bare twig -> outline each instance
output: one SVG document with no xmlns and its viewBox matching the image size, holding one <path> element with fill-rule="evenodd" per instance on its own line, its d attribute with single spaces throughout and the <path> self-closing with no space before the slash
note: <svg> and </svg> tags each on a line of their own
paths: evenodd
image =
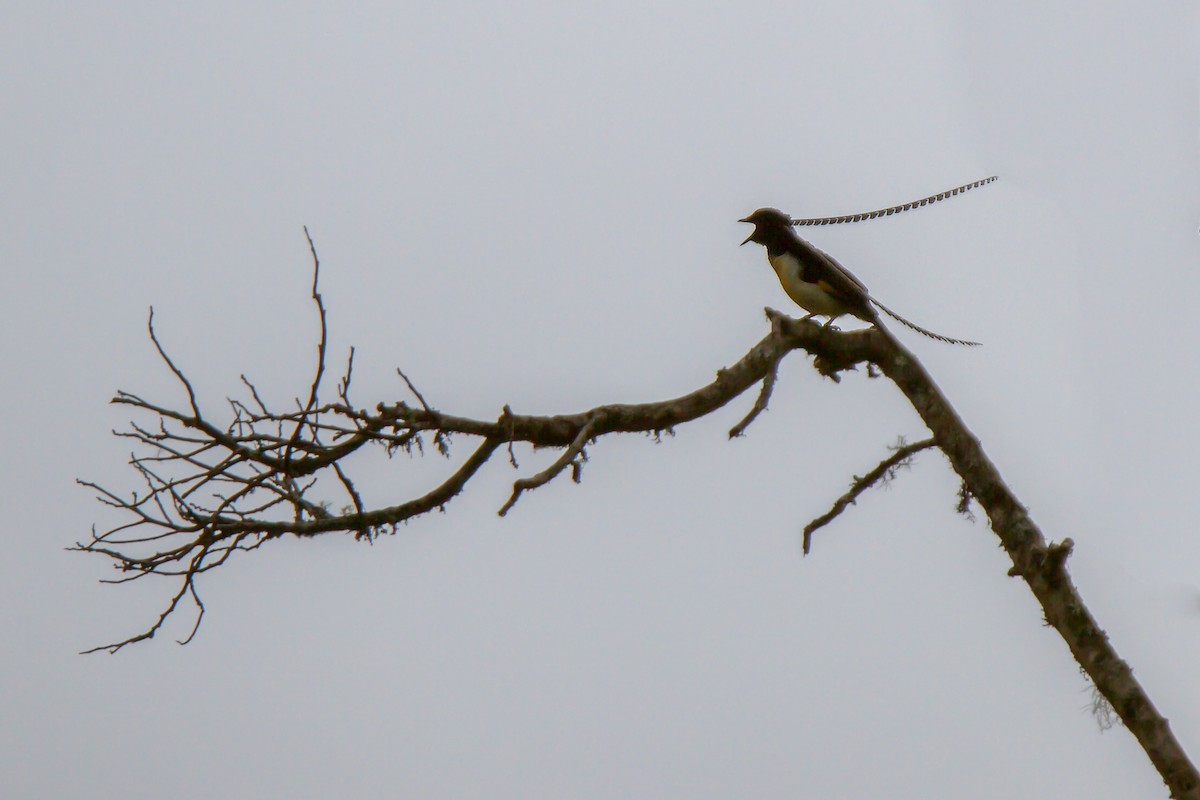
<svg viewBox="0 0 1200 800">
<path fill-rule="evenodd" d="M 317 307 L 320 330 L 317 365 L 315 375 L 310 389 L 309 398 L 305 406 L 306 411 L 312 411 L 316 406 L 321 384 L 325 370 L 325 361 L 328 339 L 327 318 L 322 296 L 319 291 L 320 262 L 315 246 L 307 227 L 303 228 L 313 262 L 311 297 Z M 297 433 L 294 438 L 299 438 Z"/>
<path fill-rule="evenodd" d="M 185 387 L 193 414 L 197 417 L 201 416 L 197 401 L 196 395 L 191 383 L 174 363 L 165 351 L 157 337 L 154 327 L 154 311 L 151 306 L 147 323 L 149 335 L 157 351 L 170 370 Z"/>
<path fill-rule="evenodd" d="M 576 437 L 557 460 L 547 468 L 533 476 L 515 481 L 512 494 L 509 499 L 497 512 L 502 518 L 515 504 L 524 491 L 541 487 L 563 472 L 569 464 L 573 467 L 573 480 L 578 483 L 580 478 L 576 459 L 584 458 L 584 447 L 591 438 L 596 425 L 596 419 L 592 419 L 583 426 Z"/>
<path fill-rule="evenodd" d="M 778 363 L 777 361 L 763 379 L 760 392 L 753 406 L 747 415 L 729 431 L 728 435 L 730 439 L 742 436 L 749 426 L 767 407 L 777 380 L 778 370 Z"/>
<path fill-rule="evenodd" d="M 199 602 L 199 597 L 195 594 L 194 581 L 197 566 L 202 554 L 198 554 L 193 560 L 189 569 L 185 574 L 182 584 L 176 593 L 151 627 L 142 633 L 127 638 L 122 641 L 85 650 L 80 654 L 88 654 L 101 651 L 107 651 L 112 655 L 127 645 L 153 638 L 163 625 L 167 618 L 171 616 L 184 596 L 190 593 L 197 604 L 198 614 L 190 635 L 179 643 L 184 644 L 191 641 L 198 629 L 204 610 L 203 604 Z"/>
<path fill-rule="evenodd" d="M 396 372 L 402 379 L 409 390 L 419 402 L 424 410 L 429 411 L 433 411 L 423 396 L 406 374 L 400 369 L 396 367 Z"/>
<path fill-rule="evenodd" d="M 516 458 L 513 446 L 513 439 L 510 425 L 507 447 L 508 456 L 510 464 L 514 469 L 520 468 Z M 501 421 L 511 420 L 512 414 L 512 410 L 507 404 L 502 408 Z"/>
<path fill-rule="evenodd" d="M 805 555 L 809 554 L 813 532 L 826 525 L 838 516 L 850 505 L 855 503 L 860 495 L 878 483 L 885 483 L 893 478 L 898 470 L 911 465 L 911 460 L 917 453 L 935 446 L 933 438 L 906 445 L 902 437 L 895 446 L 890 447 L 894 452 L 864 476 L 855 478 L 847 492 L 837 499 L 829 511 L 808 523 L 803 530 L 802 550 Z"/>
<path fill-rule="evenodd" d="M 338 396 L 346 406 L 350 406 L 349 391 L 353 374 L 353 365 L 355 353 L 355 348 L 351 346 L 348 353 L 346 369 L 343 377 L 339 383 L 338 392 Z"/>
</svg>

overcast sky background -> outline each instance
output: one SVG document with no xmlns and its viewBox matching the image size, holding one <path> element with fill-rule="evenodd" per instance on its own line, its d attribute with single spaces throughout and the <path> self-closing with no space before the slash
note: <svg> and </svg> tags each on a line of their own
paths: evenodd
<svg viewBox="0 0 1200 800">
<path fill-rule="evenodd" d="M 922 437 L 920 421 L 891 383 L 853 374 L 837 385 L 819 378 L 798 353 L 786 361 L 770 410 L 737 442 L 724 437 L 754 394 L 660 443 L 636 435 L 597 443 L 579 486 L 562 480 L 525 496 L 505 520 L 495 516 L 513 481 L 554 456 L 519 452 L 519 473 L 497 458 L 457 501 L 370 547 L 345 537 L 279 541 L 210 575 L 200 584 L 209 612 L 194 644 L 176 647 L 191 618 L 116 656 L 75 654 L 151 624 L 168 586 L 103 587 L 107 564 L 62 549 L 111 519 L 73 479 L 133 490 L 126 444 L 108 435 L 130 415 L 106 403 L 118 387 L 174 405 L 185 401 L 144 336 L 150 304 L 162 339 L 216 414 L 243 371 L 280 404 L 307 389 L 316 338 L 303 224 L 318 244 L 336 360 L 356 344 L 356 397 L 366 405 L 404 398 L 399 365 L 441 410 L 493 419 L 506 402 L 522 413 L 571 413 L 600 403 L 662 400 L 702 386 L 767 332 L 762 306 L 790 307 L 738 217 L 767 204 L 800 216 L 867 211 L 998 172 L 1001 182 L 910 215 L 806 233 L 901 313 L 938 332 L 983 341 L 982 349 L 953 348 L 901 330 L 1050 538 L 1076 540 L 1070 567 L 1084 597 L 1194 758 L 1200 758 L 1200 546 L 1196 528 L 1200 180 L 1197 10 L 1192 3 L 1013 3 L 565 4 L 110 4 L 6 2 L 0 9 L 2 270 L 6 524 L 0 543 L 0 792 L 7 797 L 622 797 L 1165 798 L 1166 790 L 1126 730 L 1098 733 L 1088 685 L 981 519 L 973 525 L 953 512 L 957 481 L 942 457 L 928 453 L 890 489 L 869 494 L 799 555 L 799 532 L 900 436 Z M 388 505 L 437 483 L 455 464 L 402 459 L 359 467 L 369 497 Z"/>
</svg>

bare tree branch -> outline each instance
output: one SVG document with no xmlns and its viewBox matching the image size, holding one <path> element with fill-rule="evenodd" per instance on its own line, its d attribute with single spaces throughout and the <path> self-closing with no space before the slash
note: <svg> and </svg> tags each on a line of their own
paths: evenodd
<svg viewBox="0 0 1200 800">
<path fill-rule="evenodd" d="M 580 429 L 575 438 L 562 454 L 550 467 L 531 477 L 517 480 L 514 484 L 512 495 L 497 513 L 503 518 L 515 504 L 524 491 L 542 486 L 549 482 L 563 472 L 569 464 L 573 466 L 573 479 L 577 483 L 581 480 L 577 465 L 579 460 L 584 458 L 584 447 L 591 438 L 597 419 L 592 419 Z"/>
<path fill-rule="evenodd" d="M 286 535 L 303 538 L 338 532 L 369 540 L 431 510 L 442 508 L 459 494 L 502 445 L 514 467 L 513 443 L 562 450 L 549 468 L 517 481 L 500 514 L 507 513 L 523 492 L 547 484 L 568 470 L 577 481 L 587 444 L 615 432 L 661 434 L 717 410 L 760 383 L 756 403 L 729 434 L 737 436 L 767 407 L 780 360 L 797 348 L 814 356 L 814 369 L 833 380 L 862 363 L 893 381 L 919 414 L 962 482 L 958 498 L 960 512 L 977 502 L 1013 563 L 1011 574 L 1022 578 L 1101 696 L 1142 746 L 1176 798 L 1200 798 L 1200 776 L 1127 664 L 1121 660 L 1074 587 L 1066 566 L 1073 542 L 1049 543 L 919 361 L 882 326 L 844 333 L 767 310 L 771 331 L 734 364 L 718 371 L 713 381 L 682 396 L 656 402 L 601 405 L 578 413 L 546 416 L 516 415 L 506 405 L 494 421 L 457 416 L 431 407 L 403 372 L 399 374 L 419 404 L 379 403 L 373 408 L 357 407 L 349 398 L 353 351 L 333 402 L 320 399 L 328 342 L 325 308 L 318 289 L 319 262 L 310 238 L 313 267 L 312 299 L 321 321 L 316 363 L 306 401 L 277 411 L 245 376 L 248 401 L 229 399 L 230 420 L 218 423 L 204 414 L 192 383 L 168 355 L 149 320 L 149 336 L 160 357 L 182 385 L 187 399 L 182 410 L 119 391 L 112 401 L 151 416 L 155 425 L 135 424 L 116 435 L 130 438 L 139 449 L 129 460 L 143 487 L 130 495 L 82 480 L 105 506 L 124 514 L 122 521 L 71 548 L 108 558 L 124 582 L 155 576 L 176 584 L 159 618 L 144 632 L 88 651 L 115 651 L 153 637 L 187 597 L 198 609 L 186 643 L 194 636 L 205 610 L 195 586 L 200 575 L 224 565 L 234 553 L 254 551 Z M 453 435 L 480 440 L 471 453 L 432 490 L 394 505 L 375 506 L 357 490 L 350 461 L 367 448 L 422 454 L 426 436 L 448 457 Z M 930 442 L 904 446 L 860 480 L 806 531 L 805 550 L 812 531 L 837 516 L 862 493 Z"/>
<path fill-rule="evenodd" d="M 727 436 L 731 439 L 739 437 L 744 435 L 745 431 L 754 420 L 766 409 L 776 383 L 778 374 L 778 360 L 763 378 L 760 392 L 749 413 L 730 430 Z"/>
<path fill-rule="evenodd" d="M 1060 634 L 1081 667 L 1140 744 L 1171 791 L 1172 798 L 1200 798 L 1200 775 L 1126 662 L 1119 657 L 1102 628 L 1092 616 L 1066 570 L 1066 560 L 1074 546 L 1069 538 L 1058 544 L 1049 543 L 971 433 L 919 361 L 885 329 L 879 327 L 880 351 L 871 359 L 900 388 L 931 431 L 939 448 L 944 452 L 967 489 L 985 511 L 993 529 L 1014 564 L 1009 574 L 1023 578 L 1043 609 L 1046 622 Z"/>
<path fill-rule="evenodd" d="M 838 516 L 850 505 L 856 503 L 858 497 L 874 485 L 885 483 L 894 478 L 899 469 L 908 467 L 916 454 L 935 445 L 934 439 L 928 439 L 912 444 L 906 444 L 902 436 L 897 444 L 891 448 L 894 452 L 864 476 L 855 476 L 850 489 L 835 502 L 829 511 L 809 522 L 803 530 L 802 550 L 806 556 L 810 551 L 812 533 L 830 522 Z"/>
<path fill-rule="evenodd" d="M 334 402 L 321 402 L 320 395 L 328 348 L 327 316 L 319 288 L 319 260 L 310 237 L 313 275 L 312 298 L 319 322 L 317 357 L 307 399 L 289 410 L 275 411 L 253 382 L 242 376 L 249 400 L 228 399 L 232 419 L 220 424 L 204 414 L 193 386 L 149 325 L 150 337 L 160 357 L 184 387 L 188 403 L 183 411 L 120 390 L 112 401 L 151 415 L 157 423 L 152 427 L 135 422 L 118 436 L 131 438 L 148 452 L 131 455 L 130 462 L 145 486 L 142 492 L 124 496 L 90 481 L 81 481 L 106 505 L 126 513 L 130 518 L 72 548 L 105 556 L 121 574 L 113 583 L 155 576 L 180 582 L 160 617 L 142 633 L 90 650 L 118 651 L 126 645 L 153 637 L 186 597 L 203 611 L 194 583 L 199 575 L 224 564 L 235 551 L 250 551 L 286 535 L 305 537 L 341 532 L 369 540 L 454 499 L 500 445 L 507 445 L 514 468 L 513 442 L 563 450 L 550 468 L 517 481 L 500 514 L 506 514 L 523 492 L 544 485 L 568 470 L 577 482 L 587 443 L 605 434 L 641 432 L 657 435 L 712 412 L 761 381 L 764 388 L 747 422 L 764 408 L 778 363 L 790 350 L 823 342 L 817 368 L 831 377 L 868 357 L 869 332 L 843 335 L 769 311 L 772 331 L 733 366 L 719 371 L 715 381 L 681 397 L 652 403 L 602 405 L 577 414 L 546 416 L 517 415 L 506 405 L 496 421 L 460 417 L 434 409 L 405 373 L 397 371 L 420 407 L 398 402 L 367 409 L 352 404 L 348 392 L 354 362 L 352 350 Z M 395 505 L 372 507 L 356 488 L 349 459 L 370 445 L 386 451 L 422 452 L 426 435 L 448 457 L 452 434 L 481 439 L 474 452 L 430 492 Z M 319 487 L 336 487 L 347 500 L 341 504 L 314 496 Z"/>
</svg>

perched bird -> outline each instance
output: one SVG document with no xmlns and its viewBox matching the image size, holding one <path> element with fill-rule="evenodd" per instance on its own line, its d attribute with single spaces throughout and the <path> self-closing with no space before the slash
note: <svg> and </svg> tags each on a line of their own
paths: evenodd
<svg viewBox="0 0 1200 800">
<path fill-rule="evenodd" d="M 974 346 L 980 343 L 948 337 L 931 332 L 903 318 L 870 296 L 866 286 L 836 260 L 797 235 L 790 217 L 775 208 L 761 208 L 739 222 L 754 224 L 755 229 L 742 243 L 754 242 L 766 246 L 768 259 L 784 290 L 793 301 L 809 312 L 805 319 L 815 316 L 828 316 L 827 327 L 837 318 L 847 314 L 874 324 L 878 324 L 878 316 L 873 305 L 906 326 L 926 336 L 948 343 Z"/>
</svg>

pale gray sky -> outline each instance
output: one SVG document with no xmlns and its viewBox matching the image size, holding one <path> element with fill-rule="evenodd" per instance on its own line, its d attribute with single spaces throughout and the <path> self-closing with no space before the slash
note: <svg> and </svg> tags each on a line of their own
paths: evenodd
<svg viewBox="0 0 1200 800">
<path fill-rule="evenodd" d="M 304 223 L 320 249 L 335 353 L 356 344 L 359 401 L 401 399 L 400 365 L 443 410 L 492 418 L 506 402 L 519 412 L 571 412 L 604 402 L 662 400 L 701 385 L 764 334 L 763 305 L 789 309 L 759 248 L 737 246 L 747 231 L 735 221 L 760 205 L 809 216 L 867 210 L 999 172 L 1002 182 L 935 207 L 869 224 L 808 232 L 892 307 L 926 327 L 986 343 L 970 351 L 906 335 L 1050 538 L 1076 540 L 1071 569 L 1086 599 L 1195 759 L 1200 753 L 1200 544 L 1196 523 L 1200 182 L 1196 7 L 1187 2 L 643 4 L 287 4 L 9 3 L 0 8 L 3 321 L 7 519 L 0 547 L 1 790 L 6 797 L 837 798 L 1166 797 L 1162 784 L 1125 730 L 1097 733 L 1087 684 L 986 528 L 954 515 L 956 481 L 942 458 L 928 454 L 889 491 L 868 495 L 799 558 L 799 529 L 920 423 L 892 385 L 858 376 L 826 383 L 796 355 L 785 364 L 771 410 L 735 443 L 723 435 L 753 397 L 656 445 L 638 436 L 599 442 L 579 487 L 562 480 L 526 496 L 505 520 L 495 516 L 513 481 L 551 456 L 522 454 L 520 474 L 496 462 L 454 504 L 369 548 L 346 537 L 277 542 L 201 583 L 209 614 L 193 645 L 175 646 L 190 620 L 114 657 L 75 652 L 138 631 L 158 614 L 167 586 L 99 587 L 106 564 L 62 550 L 107 518 L 74 477 L 132 490 L 126 444 L 107 434 L 129 416 L 106 402 L 118 387 L 175 404 L 183 400 L 144 336 L 151 303 L 161 337 L 215 411 L 244 371 L 278 401 L 305 391 L 314 347 Z M 400 459 L 361 479 L 376 501 L 393 502 L 439 480 L 446 463 Z"/>
</svg>

